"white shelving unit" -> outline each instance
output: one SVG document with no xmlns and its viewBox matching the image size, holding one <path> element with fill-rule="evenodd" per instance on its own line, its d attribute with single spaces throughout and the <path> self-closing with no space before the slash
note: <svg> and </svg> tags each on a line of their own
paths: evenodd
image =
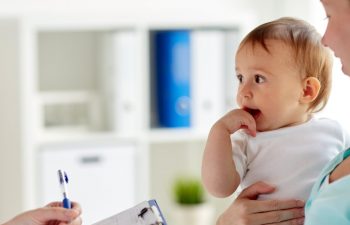
<svg viewBox="0 0 350 225">
<path fill-rule="evenodd" d="M 76 161 L 68 162 L 71 156 L 84 152 L 84 146 L 88 149 L 101 149 L 102 156 L 108 158 L 109 150 L 115 148 L 118 153 L 120 147 L 133 150 L 133 154 L 125 156 L 133 163 L 135 179 L 131 189 L 133 193 L 130 199 L 136 203 L 149 198 L 156 198 L 166 213 L 170 215 L 172 206 L 171 191 L 171 183 L 176 175 L 185 173 L 199 175 L 201 156 L 208 129 L 185 128 L 181 129 L 159 128 L 152 121 L 154 110 L 152 106 L 152 78 L 150 64 L 150 32 L 163 29 L 214 30 L 238 34 L 227 47 L 234 48 L 237 42 L 254 21 L 250 15 L 238 14 L 205 19 L 185 15 L 173 18 L 166 17 L 156 19 L 152 17 L 141 21 L 110 16 L 96 17 L 92 15 L 72 16 L 20 16 L 12 18 L 0 18 L 0 48 L 5 50 L 0 52 L 0 89 L 2 93 L 0 100 L 2 110 L 0 134 L 3 139 L 0 143 L 2 151 L 0 159 L 0 175 L 5 183 L 0 190 L 0 222 L 22 210 L 37 207 L 55 196 L 60 199 L 58 187 L 50 192 L 46 188 L 53 188 L 58 181 L 47 181 L 55 164 L 75 169 Z M 106 75 L 111 68 L 106 50 L 110 50 L 106 36 L 127 32 L 132 33 L 135 43 L 133 69 L 135 82 L 126 81 L 132 86 L 131 106 L 125 106 L 127 113 L 133 113 L 136 122 L 131 130 L 126 127 L 120 129 L 113 126 L 116 109 L 111 109 L 116 100 L 109 99 L 110 91 L 118 90 Z M 225 73 L 216 75 L 225 77 L 226 85 L 220 92 L 221 100 L 227 101 L 222 113 L 230 107 L 228 102 L 234 99 L 234 84 L 232 74 L 228 75 L 228 67 L 233 68 L 233 60 L 234 49 L 230 49 L 232 59 L 226 59 Z M 117 163 L 98 166 L 102 177 L 108 177 L 114 186 L 123 185 L 123 179 L 119 172 L 124 169 Z M 95 196 L 90 191 L 87 178 L 95 173 L 87 174 L 80 173 L 79 178 L 70 178 L 73 191 L 81 190 L 80 196 Z M 96 213 L 94 218 L 88 218 L 87 224 L 106 215 Z M 116 202 L 117 210 L 131 206 L 127 203 L 120 205 Z M 80 201 L 90 210 L 91 204 L 85 199 Z M 121 159 L 118 155 L 111 155 L 110 158 Z M 73 183 L 78 180 L 83 180 L 81 184 Z M 52 177 L 56 177 L 56 171 L 53 171 Z M 77 171 L 84 171 L 80 166 Z M 98 193 L 104 195 L 114 193 Z"/>
</svg>

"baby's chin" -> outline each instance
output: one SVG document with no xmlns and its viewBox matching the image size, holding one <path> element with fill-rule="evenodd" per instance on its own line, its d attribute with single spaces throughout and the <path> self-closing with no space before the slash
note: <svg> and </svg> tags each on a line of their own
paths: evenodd
<svg viewBox="0 0 350 225">
<path fill-rule="evenodd" d="M 260 124 L 259 122 L 257 122 L 256 127 L 257 132 L 266 132 L 281 129 L 289 127 L 297 126 L 302 124 L 305 122 L 288 123 L 281 124 L 269 123 L 262 124 L 260 120 Z"/>
<path fill-rule="evenodd" d="M 281 128 L 288 127 L 289 125 L 285 123 L 281 123 L 277 121 L 274 121 L 273 118 L 269 118 L 271 119 L 269 120 L 268 121 L 266 117 L 261 117 L 260 120 L 256 120 L 256 128 L 257 132 L 266 132 L 276 130 Z"/>
</svg>

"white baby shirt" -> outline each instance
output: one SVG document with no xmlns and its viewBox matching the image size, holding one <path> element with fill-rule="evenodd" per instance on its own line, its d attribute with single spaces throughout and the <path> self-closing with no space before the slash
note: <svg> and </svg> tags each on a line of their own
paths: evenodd
<svg viewBox="0 0 350 225">
<path fill-rule="evenodd" d="M 271 194 L 265 195 L 260 195 L 259 199 L 296 199 L 307 200 L 313 184 L 324 166 L 340 152 L 350 147 L 350 137 L 338 122 L 330 119 L 313 117 L 306 123 L 290 127 L 281 128 L 276 130 L 257 133 L 255 138 L 241 131 L 232 134 L 233 158 L 237 170 L 241 178 L 241 185 L 242 189 L 258 181 L 264 181 L 276 186 L 276 191 Z"/>
</svg>

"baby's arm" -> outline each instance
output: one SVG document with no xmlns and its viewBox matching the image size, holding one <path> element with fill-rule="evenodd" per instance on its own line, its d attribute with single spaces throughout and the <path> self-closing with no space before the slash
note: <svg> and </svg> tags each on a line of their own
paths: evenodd
<svg viewBox="0 0 350 225">
<path fill-rule="evenodd" d="M 232 147 L 230 135 L 240 129 L 244 128 L 250 135 L 255 136 L 256 130 L 256 126 L 254 118 L 247 112 L 241 109 L 235 109 L 228 113 L 214 124 L 210 130 L 204 152 L 202 166 L 202 179 L 205 187 L 211 194 L 217 197 L 226 197 L 232 194 L 236 190 L 240 183 L 240 177 L 236 169 L 232 156 Z"/>
</svg>

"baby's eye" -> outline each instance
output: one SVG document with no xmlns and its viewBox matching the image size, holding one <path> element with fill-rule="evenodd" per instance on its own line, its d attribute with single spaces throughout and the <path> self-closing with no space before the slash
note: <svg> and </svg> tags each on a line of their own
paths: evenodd
<svg viewBox="0 0 350 225">
<path fill-rule="evenodd" d="M 263 83 L 267 80 L 266 79 L 264 76 L 258 74 L 256 75 L 255 75 L 254 79 L 255 77 L 255 82 L 258 83 Z"/>
<path fill-rule="evenodd" d="M 240 74 L 239 74 L 236 76 L 240 84 L 241 83 L 243 82 L 243 76 Z"/>
</svg>

